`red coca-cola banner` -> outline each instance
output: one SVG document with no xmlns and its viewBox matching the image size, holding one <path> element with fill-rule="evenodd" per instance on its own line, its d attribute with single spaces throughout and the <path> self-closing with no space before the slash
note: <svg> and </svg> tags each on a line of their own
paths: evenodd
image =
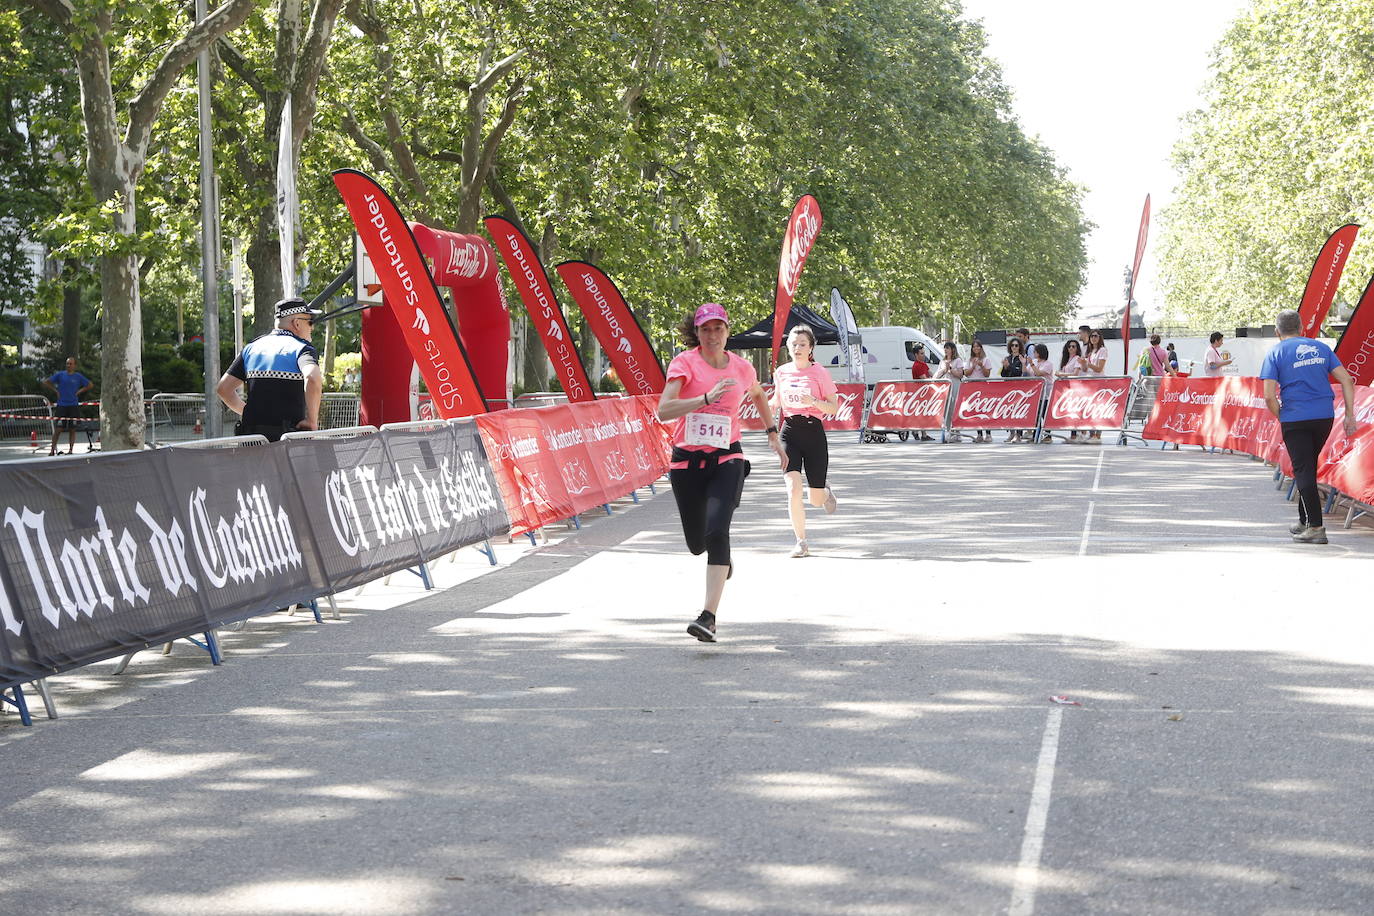
<svg viewBox="0 0 1374 916">
<path fill-rule="evenodd" d="M 1044 429 L 1115 430 L 1123 428 L 1132 379 L 1106 377 L 1102 378 L 1084 378 L 1058 379 L 1053 384 L 1043 425 Z"/>
<path fill-rule="evenodd" d="M 354 169 L 336 170 L 332 175 L 382 287 L 386 304 L 392 311 L 429 390 L 439 416 L 446 419 L 484 413 L 485 404 L 471 366 L 410 229 L 394 202 L 372 178 Z"/>
<path fill-rule="evenodd" d="M 1039 378 L 964 380 L 959 385 L 950 414 L 949 427 L 953 429 L 1032 429 L 1037 426 L 1038 412 L 1045 389 L 1045 383 Z"/>
<path fill-rule="evenodd" d="M 875 385 L 865 428 L 870 430 L 891 431 L 916 430 L 934 430 L 943 428 L 952 386 L 949 380 L 928 380 L 924 381 L 880 381 Z"/>
<path fill-rule="evenodd" d="M 1335 231 L 1324 244 L 1312 268 L 1299 309 L 1304 336 L 1319 337 L 1321 327 L 1326 318 L 1337 291 L 1346 261 L 1360 227 L 1355 224 L 1348 224 Z"/>
<path fill-rule="evenodd" d="M 1143 432 L 1144 438 L 1236 450 L 1258 455 L 1269 452 L 1273 447 L 1277 424 L 1264 402 L 1262 381 L 1254 377 L 1223 376 L 1210 378 L 1194 377 L 1162 377 L 1156 398 Z"/>
<path fill-rule="evenodd" d="M 487 230 L 503 260 L 540 335 L 564 392 L 573 403 L 594 400 L 594 391 L 577 351 L 576 345 L 543 266 L 528 239 L 513 223 L 503 217 L 489 216 L 484 219 Z"/>
<path fill-rule="evenodd" d="M 1357 387 L 1374 383 L 1374 301 L 1374 294 L 1374 278 L 1370 279 L 1335 349 L 1335 353 L 1349 373 Z"/>
<path fill-rule="evenodd" d="M 839 410 L 835 416 L 822 418 L 822 427 L 827 430 L 849 431 L 858 430 L 861 418 L 866 387 L 863 383 L 842 383 L 836 385 L 839 404 Z M 763 420 L 750 398 L 745 398 L 741 401 L 739 413 L 742 429 L 761 432 L 764 428 Z M 764 383 L 763 387 L 768 397 L 772 397 L 774 385 Z"/>
<path fill-rule="evenodd" d="M 615 369 L 618 377 L 628 393 L 635 395 L 660 394 L 666 383 L 665 373 L 651 343 L 615 284 L 597 267 L 581 261 L 569 261 L 557 265 L 555 269 L 566 285 Z"/>
<path fill-rule="evenodd" d="M 648 396 L 613 398 L 539 408 L 522 408 L 488 414 L 476 419 L 512 524 L 512 533 L 518 534 L 561 520 L 621 497 L 660 478 L 668 469 L 668 432 L 656 415 L 657 397 Z"/>
<path fill-rule="evenodd" d="M 822 226 L 822 214 L 817 200 L 808 194 L 802 196 L 795 204 L 789 219 L 782 246 L 775 292 L 775 307 L 770 368 L 776 369 L 787 319 L 798 288 L 804 265 Z"/>
</svg>

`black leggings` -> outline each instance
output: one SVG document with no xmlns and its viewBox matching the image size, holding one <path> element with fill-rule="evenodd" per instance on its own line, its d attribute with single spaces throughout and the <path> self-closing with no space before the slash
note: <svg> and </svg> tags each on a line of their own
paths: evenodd
<svg viewBox="0 0 1374 916">
<path fill-rule="evenodd" d="M 729 531 L 735 508 L 739 505 L 745 477 L 748 473 L 748 462 L 741 458 L 717 462 L 715 457 L 721 452 L 699 457 L 700 453 L 691 457 L 689 467 L 669 470 L 669 479 L 678 508 L 687 546 L 693 555 L 707 554 L 708 565 L 729 566 L 731 562 Z M 674 449 L 673 462 L 681 461 L 683 453 Z"/>
<path fill-rule="evenodd" d="M 784 420 L 780 438 L 785 450 L 788 463 L 785 472 L 804 471 L 809 487 L 817 489 L 825 487 L 828 470 L 828 443 L 821 419 L 807 415 L 789 415 Z"/>
<path fill-rule="evenodd" d="M 1321 527 L 1323 523 L 1322 509 L 1316 476 L 1318 458 L 1333 425 L 1333 418 L 1315 419 L 1282 423 L 1281 428 L 1284 443 L 1288 452 L 1299 497 L 1299 523 L 1313 527 Z"/>
</svg>

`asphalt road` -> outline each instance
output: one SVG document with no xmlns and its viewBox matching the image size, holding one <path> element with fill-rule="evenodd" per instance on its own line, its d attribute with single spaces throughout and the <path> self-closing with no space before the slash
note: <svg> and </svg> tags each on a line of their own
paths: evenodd
<svg viewBox="0 0 1374 916">
<path fill-rule="evenodd" d="M 1131 914 L 1369 913 L 1374 910 L 1374 633 L 1370 612 L 1374 527 L 1331 525 L 1329 547 L 1292 545 L 1285 528 L 1296 516 L 1263 466 L 1242 456 L 1106 446 L 856 445 L 847 435 L 831 440 L 839 514 L 810 516 L 812 557 L 793 560 L 782 492 L 757 441 L 745 444 L 757 461 L 734 530 L 736 574 L 727 588 L 716 646 L 695 642 L 683 630 L 699 608 L 702 560 L 685 554 L 668 492 L 554 535 L 545 546 L 501 545 L 498 569 L 470 549 L 435 571 L 443 590 L 425 594 L 406 573 L 345 597 L 341 622 L 274 615 L 227 634 L 222 668 L 182 643 L 169 658 L 145 651 L 120 678 L 105 663 L 52 680 L 61 718 L 22 729 L 13 715 L 0 717 L 0 914 L 272 914 L 510 913 Z"/>
</svg>

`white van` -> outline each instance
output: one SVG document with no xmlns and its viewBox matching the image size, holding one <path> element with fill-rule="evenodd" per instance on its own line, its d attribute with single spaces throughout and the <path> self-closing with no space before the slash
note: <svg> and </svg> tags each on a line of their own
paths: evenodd
<svg viewBox="0 0 1374 916">
<path fill-rule="evenodd" d="M 941 344 L 921 331 L 911 327 L 889 326 L 885 327 L 862 327 L 857 330 L 862 340 L 860 357 L 866 384 L 871 385 L 880 380 L 910 380 L 914 353 L 917 346 L 923 346 L 933 376 L 943 352 Z M 815 361 L 826 368 L 837 382 L 848 381 L 844 355 L 839 345 L 830 344 L 816 346 Z"/>
</svg>

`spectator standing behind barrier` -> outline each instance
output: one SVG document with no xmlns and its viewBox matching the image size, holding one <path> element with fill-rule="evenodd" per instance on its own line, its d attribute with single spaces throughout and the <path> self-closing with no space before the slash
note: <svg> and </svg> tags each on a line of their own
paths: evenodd
<svg viewBox="0 0 1374 916">
<path fill-rule="evenodd" d="M 791 558 L 809 557 L 801 473 L 805 472 L 811 506 L 824 507 L 827 514 L 834 514 L 838 503 L 827 481 L 829 460 L 827 436 L 823 427 L 823 417 L 837 413 L 839 404 L 836 386 L 828 372 L 814 362 L 815 337 L 811 329 L 799 325 L 789 332 L 787 343 L 792 362 L 779 366 L 774 375 L 774 391 L 770 406 L 775 408 L 781 424 L 781 439 L 787 458 L 784 474 L 789 500 L 789 517 L 796 541 Z"/>
<path fill-rule="evenodd" d="M 80 418 L 80 396 L 94 388 L 93 383 L 77 370 L 77 363 L 75 357 L 67 357 L 64 369 L 42 380 L 42 384 L 57 394 L 57 398 L 53 413 L 54 421 L 49 456 L 57 455 L 57 445 L 61 429 L 69 431 L 69 448 L 67 454 L 74 454 L 76 429 Z"/>
<path fill-rule="evenodd" d="M 766 427 L 769 444 L 777 455 L 780 469 L 788 466 L 766 395 L 751 364 L 725 350 L 729 320 L 724 306 L 708 302 L 684 319 L 678 330 L 689 349 L 675 357 L 667 370 L 667 381 L 657 409 L 661 421 L 675 420 L 669 477 L 687 545 L 693 555 L 707 554 L 705 604 L 699 616 L 686 628 L 689 634 L 704 642 L 716 642 L 716 615 L 725 583 L 732 572 L 729 531 L 734 511 L 738 506 L 749 467 L 741 450 L 739 406 L 746 395 L 752 400 Z"/>
<path fill-rule="evenodd" d="M 1020 378 L 1027 374 L 1029 360 L 1023 339 L 1018 336 L 1008 338 L 1007 343 L 1008 356 L 1004 357 L 999 374 L 1003 378 Z M 1022 440 L 1022 430 L 1007 429 L 1008 435 L 1004 443 L 1018 442 Z"/>
<path fill-rule="evenodd" d="M 1099 378 L 1106 375 L 1106 366 L 1108 353 L 1101 331 L 1089 330 L 1088 341 L 1084 350 L 1082 376 L 1087 377 Z M 1092 441 L 1101 441 L 1101 431 L 1093 431 L 1086 434 L 1088 439 Z"/>
<path fill-rule="evenodd" d="M 1204 356 L 1203 367 L 1203 377 L 1217 377 L 1223 375 L 1223 369 L 1233 363 L 1228 351 L 1223 351 L 1221 347 L 1224 339 L 1220 332 L 1213 332 L 1209 337 L 1209 346 Z"/>
<path fill-rule="evenodd" d="M 926 359 L 925 351 L 923 346 L 918 345 L 913 352 L 913 360 L 911 368 L 911 375 L 913 380 L 920 380 L 930 378 L 930 369 Z"/>
<path fill-rule="evenodd" d="M 1146 348 L 1142 361 L 1148 360 L 1150 374 L 1159 376 L 1163 376 L 1172 374 L 1167 350 L 1160 346 L 1161 340 L 1159 334 L 1152 334 L 1149 338 L 1150 347 Z"/>
<path fill-rule="evenodd" d="M 1289 528 L 1295 542 L 1328 544 L 1316 476 L 1317 461 L 1329 435 L 1335 417 L 1329 379 L 1334 378 L 1341 384 L 1344 407 L 1343 432 L 1352 437 L 1357 429 L 1354 407 L 1354 387 L 1351 377 L 1330 348 L 1324 343 L 1301 335 L 1303 321 L 1296 310 L 1284 310 L 1277 315 L 1276 328 L 1281 342 L 1266 355 L 1259 374 L 1264 381 L 1265 402 L 1269 410 L 1279 419 L 1284 443 L 1288 451 L 1298 492 L 1298 523 Z"/>
<path fill-rule="evenodd" d="M 1083 369 L 1084 365 L 1081 346 L 1079 340 L 1067 340 L 1063 345 L 1059 367 L 1054 374 L 1057 378 L 1074 378 L 1084 374 Z M 1080 434 L 1078 430 L 1071 430 L 1069 442 L 1078 442 Z M 1080 329 L 1080 337 L 1085 332 Z M 1050 438 L 1047 434 L 1046 439 Z"/>
<path fill-rule="evenodd" d="M 286 431 L 318 429 L 323 377 L 317 359 L 317 352 L 310 342 L 314 319 L 324 312 L 309 307 L 302 298 L 288 298 L 276 303 L 277 329 L 248 343 L 219 381 L 216 390 L 223 403 L 242 418 L 235 426 L 236 435 L 261 435 L 275 443 Z M 246 388 L 247 402 L 237 393 L 241 382 Z"/>
<path fill-rule="evenodd" d="M 1050 358 L 1048 346 L 1044 344 L 1035 344 L 1034 349 L 1035 357 L 1029 361 L 1027 375 L 1040 377 L 1044 383 L 1046 392 L 1052 383 L 1055 375 L 1055 367 L 1053 362 Z M 1048 444 L 1051 440 L 1050 433 L 1045 433 L 1041 441 Z M 1027 430 L 1031 442 L 1035 441 L 1035 430 Z M 1042 397 L 1038 410 L 1043 411 L 1045 407 L 1045 399 Z M 1041 414 L 1037 412 L 1036 425 L 1040 424 Z M 1066 342 L 1076 347 L 1077 340 Z"/>
<path fill-rule="evenodd" d="M 1171 342 L 1166 345 L 1166 350 L 1168 354 L 1168 363 L 1173 372 L 1177 373 L 1179 369 L 1179 363 L 1174 344 Z"/>
</svg>

